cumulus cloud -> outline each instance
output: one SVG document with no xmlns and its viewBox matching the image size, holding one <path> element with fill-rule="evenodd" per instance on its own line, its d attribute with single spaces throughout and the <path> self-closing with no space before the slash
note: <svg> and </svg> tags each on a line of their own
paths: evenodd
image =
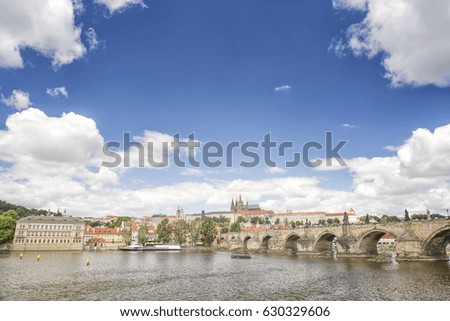
<svg viewBox="0 0 450 321">
<path fill-rule="evenodd" d="M 6 130 L 0 132 L 0 160 L 11 162 L 17 164 L 31 160 L 37 163 L 44 163 L 53 166 L 64 163 L 77 164 L 82 164 L 88 166 L 95 165 L 95 160 L 99 166 L 98 160 L 101 155 L 101 150 L 103 143 L 103 139 L 99 133 L 95 123 L 92 119 L 73 113 L 63 113 L 61 117 L 50 117 L 40 110 L 35 108 L 30 108 L 11 115 L 7 118 L 6 125 Z"/>
<path fill-rule="evenodd" d="M 344 41 L 346 47 L 357 56 L 365 56 L 371 59 L 381 53 L 382 64 L 386 71 L 385 76 L 394 87 L 406 85 L 416 86 L 433 85 L 441 87 L 446 87 L 450 85 L 450 41 L 450 2 L 445 0 L 422 1 L 417 0 L 334 0 L 333 4 L 336 9 L 353 9 L 365 11 L 365 17 L 361 22 L 351 25 L 347 30 L 347 35 Z M 342 52 L 342 43 L 336 50 Z"/>
<path fill-rule="evenodd" d="M 68 93 L 65 87 L 63 85 L 62 87 L 48 88 L 47 87 L 46 93 L 52 97 L 57 97 L 60 95 L 66 97 L 64 98 L 68 98 Z"/>
<path fill-rule="evenodd" d="M 398 157 L 401 163 L 401 170 L 410 177 L 416 178 L 431 177 L 436 177 L 449 178 L 450 176 L 450 125 L 436 128 L 433 132 L 424 128 L 420 128 L 414 131 L 411 137 L 407 140 L 405 144 L 398 149 Z"/>
<path fill-rule="evenodd" d="M 291 89 L 291 86 L 289 85 L 284 85 L 276 87 L 273 89 L 276 91 L 287 91 Z"/>
<path fill-rule="evenodd" d="M 265 170 L 266 173 L 273 174 L 282 174 L 287 173 L 287 169 L 278 167 L 266 167 Z"/>
<path fill-rule="evenodd" d="M 61 0 L 57 1 L 47 0 L 22 1 L 10 0 L 0 0 L 0 5 L 2 9 L 0 12 L 0 67 L 9 68 L 23 68 L 24 62 L 21 53 L 21 49 L 30 48 L 44 56 L 52 59 L 52 65 L 56 68 L 62 65 L 70 63 L 83 56 L 85 52 L 85 48 L 80 40 L 81 27 L 75 25 L 74 18 L 74 3 L 70 0 Z M 75 2 L 75 8 L 79 8 L 79 2 Z"/>
<path fill-rule="evenodd" d="M 409 139 L 401 146 L 397 148 L 397 154 L 391 157 L 359 158 L 348 160 L 349 167 L 353 177 L 353 184 L 355 188 L 355 194 L 358 199 L 374 200 L 374 206 L 383 206 L 378 200 L 394 200 L 399 204 L 419 209 L 429 208 L 442 209 L 448 207 L 448 200 L 440 198 L 449 194 L 450 166 L 447 160 L 450 156 L 450 124 L 436 128 L 433 132 L 422 128 L 414 131 Z M 386 202 L 385 207 L 390 206 Z"/>
<path fill-rule="evenodd" d="M 30 108 L 9 116 L 6 122 L 6 129 L 0 131 L 0 160 L 11 165 L 0 173 L 0 193 L 3 198 L 27 205 L 43 208 L 51 207 L 64 200 L 74 197 L 78 198 L 82 195 L 88 198 L 87 192 L 119 183 L 117 173 L 105 168 L 100 167 L 102 157 L 101 150 L 103 143 L 103 139 L 99 133 L 93 120 L 74 113 L 63 114 L 59 117 L 50 117 L 36 108 Z"/>
<path fill-rule="evenodd" d="M 96 3 L 101 4 L 107 7 L 111 15 L 112 14 L 116 12 L 120 12 L 131 6 L 136 5 L 137 5 L 143 8 L 147 8 L 143 0 L 95 0 Z"/>
<path fill-rule="evenodd" d="M 213 179 L 207 174 L 201 181 L 152 185 L 129 187 L 120 180 L 135 169 L 126 171 L 101 167 L 104 139 L 98 130 L 94 120 L 74 113 L 63 114 L 59 117 L 51 117 L 36 108 L 30 108 L 13 114 L 7 118 L 5 130 L 0 130 L 0 161 L 7 165 L 0 168 L 0 195 L 7 201 L 35 208 L 67 208 L 70 214 L 96 216 L 111 214 L 151 214 L 170 211 L 175 204 L 182 204 L 187 212 L 203 209 L 226 210 L 232 197 L 242 193 L 250 202 L 260 203 L 263 208 L 283 211 L 287 208 L 305 211 L 341 211 L 353 207 L 360 213 L 401 214 L 404 208 L 421 211 L 428 209 L 439 212 L 447 207 L 450 196 L 450 162 L 450 124 L 431 130 L 421 128 L 414 131 L 393 156 L 368 158 L 360 157 L 345 160 L 353 185 L 336 189 L 325 188 L 321 185 L 327 181 L 326 172 L 322 172 L 323 178 L 294 176 L 260 179 Z M 136 140 L 162 142 L 170 141 L 173 137 L 156 131 L 147 131 L 141 136 L 136 136 Z M 201 171 L 197 169 L 189 169 L 181 173 L 197 176 Z"/>
<path fill-rule="evenodd" d="M 1 99 L 3 103 L 18 110 L 21 110 L 29 108 L 32 104 L 30 100 L 30 96 L 28 92 L 23 91 L 19 90 L 13 90 L 11 95 L 7 98 L 6 98 L 2 95 Z"/>
<path fill-rule="evenodd" d="M 341 127 L 346 128 L 348 129 L 356 127 L 354 125 L 347 123 L 343 123 L 345 124 L 341 124 Z"/>
</svg>

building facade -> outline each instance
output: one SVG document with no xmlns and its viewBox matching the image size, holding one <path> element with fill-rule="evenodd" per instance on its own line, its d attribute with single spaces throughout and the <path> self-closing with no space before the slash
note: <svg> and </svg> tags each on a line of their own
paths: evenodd
<svg viewBox="0 0 450 321">
<path fill-rule="evenodd" d="M 92 227 L 88 225 L 85 230 L 84 241 L 85 245 L 92 249 L 118 249 L 118 248 L 126 245 L 123 236 L 123 232 L 121 228 Z"/>
<path fill-rule="evenodd" d="M 40 216 L 30 216 L 17 220 L 16 227 L 13 243 L 11 249 L 13 251 L 52 251 L 59 250 L 63 251 L 72 250 L 83 250 L 83 242 L 85 226 L 85 222 L 79 218 L 75 217 Z"/>
<path fill-rule="evenodd" d="M 344 220 L 345 213 L 347 216 L 350 224 L 358 223 L 358 219 L 355 210 L 351 208 L 346 212 L 333 213 L 323 212 L 297 212 L 289 211 L 282 213 L 278 213 L 272 216 L 271 220 L 273 224 L 278 217 L 280 224 L 284 224 L 286 225 L 291 222 L 300 222 L 303 224 L 309 223 L 313 224 L 317 224 L 321 221 L 327 221 L 330 219 L 338 219 L 341 224 Z"/>
</svg>

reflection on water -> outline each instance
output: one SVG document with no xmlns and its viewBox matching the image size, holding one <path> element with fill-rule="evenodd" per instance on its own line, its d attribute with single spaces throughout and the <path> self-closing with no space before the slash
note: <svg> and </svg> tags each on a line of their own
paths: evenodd
<svg viewBox="0 0 450 321">
<path fill-rule="evenodd" d="M 231 259 L 229 253 L 168 253 L 146 252 L 91 252 L 65 253 L 49 252 L 40 253 L 42 261 L 36 262 L 36 253 L 27 252 L 21 261 L 18 253 L 0 255 L 0 300 L 7 300 L 450 300 L 450 262 L 416 262 L 386 263 L 368 262 L 363 259 L 311 259 L 295 257 L 255 254 L 251 260 L 241 260 Z M 90 257 L 90 266 L 86 266 L 85 259 Z"/>
</svg>

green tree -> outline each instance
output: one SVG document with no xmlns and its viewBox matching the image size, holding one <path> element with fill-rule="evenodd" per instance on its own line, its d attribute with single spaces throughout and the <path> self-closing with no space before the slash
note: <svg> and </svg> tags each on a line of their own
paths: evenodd
<svg viewBox="0 0 450 321">
<path fill-rule="evenodd" d="M 274 221 L 275 225 L 279 225 L 280 223 L 280 218 L 276 218 L 275 223 Z"/>
<path fill-rule="evenodd" d="M 3 216 L 7 216 L 13 218 L 14 220 L 18 220 L 19 218 L 19 217 L 18 213 L 14 210 L 9 210 L 7 211 L 2 213 Z"/>
<path fill-rule="evenodd" d="M 411 219 L 414 220 L 427 220 L 427 215 L 425 214 L 413 214 L 412 216 L 411 214 Z"/>
<path fill-rule="evenodd" d="M 204 221 L 201 226 L 201 232 L 203 243 L 205 246 L 210 247 L 212 244 L 216 236 L 217 232 L 216 227 L 214 221 L 210 218 L 207 217 Z"/>
<path fill-rule="evenodd" d="M 245 223 L 246 221 L 244 217 L 242 216 L 238 216 L 237 220 L 235 221 L 240 224 L 241 223 Z"/>
<path fill-rule="evenodd" d="M 188 234 L 188 227 L 185 221 L 184 220 L 180 220 L 176 222 L 174 226 L 174 240 L 181 245 L 182 244 L 186 243 Z"/>
<path fill-rule="evenodd" d="M 238 222 L 234 222 L 236 223 L 231 224 L 231 232 L 239 232 L 241 231 L 241 227 L 239 223 Z"/>
<path fill-rule="evenodd" d="M 121 227 L 123 222 L 131 221 L 132 217 L 122 216 L 118 218 L 115 221 L 108 224 L 107 227 L 112 228 Z"/>
<path fill-rule="evenodd" d="M 339 224 L 340 222 L 341 221 L 337 218 L 336 217 L 333 221 L 334 223 Z"/>
<path fill-rule="evenodd" d="M 0 215 L 0 244 L 6 243 L 12 241 L 14 236 L 15 229 L 16 223 L 16 218 L 15 218 L 17 214 L 13 211 L 7 211 L 10 212 L 14 212 L 15 215 L 10 215 L 13 213 L 9 213 L 8 215 Z"/>
<path fill-rule="evenodd" d="M 258 224 L 259 221 L 257 216 L 255 216 L 251 218 L 250 221 L 252 225 L 254 225 Z"/>
<path fill-rule="evenodd" d="M 191 241 L 194 245 L 200 240 L 201 234 L 200 228 L 200 224 L 198 219 L 195 220 L 189 223 L 189 236 Z"/>
<path fill-rule="evenodd" d="M 164 244 L 165 244 L 169 243 L 172 239 L 172 227 L 169 223 L 169 219 L 165 218 L 158 224 L 157 228 L 156 233 L 158 236 L 158 240 Z"/>
<path fill-rule="evenodd" d="M 146 225 L 142 225 L 139 227 L 138 234 L 138 243 L 144 245 L 148 240 L 148 229 Z"/>
<path fill-rule="evenodd" d="M 91 222 L 89 225 L 93 227 L 97 227 L 102 226 L 102 223 L 99 221 L 93 221 L 95 222 Z"/>
<path fill-rule="evenodd" d="M 128 245 L 131 243 L 132 238 L 132 234 L 131 230 L 124 230 L 122 233 L 122 237 L 125 244 Z"/>
<path fill-rule="evenodd" d="M 270 220 L 269 217 L 266 216 L 264 220 L 264 224 L 269 225 L 270 224 Z"/>
</svg>

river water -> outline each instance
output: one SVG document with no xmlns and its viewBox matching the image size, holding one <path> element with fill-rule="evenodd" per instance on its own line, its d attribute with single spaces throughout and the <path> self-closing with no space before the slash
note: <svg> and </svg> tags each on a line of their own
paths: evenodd
<svg viewBox="0 0 450 321">
<path fill-rule="evenodd" d="M 26 252 L 20 261 L 18 253 L 0 254 L 0 300 L 271 300 L 450 300 L 450 262 L 416 262 L 386 263 L 368 262 L 364 259 L 326 259 L 257 254 L 251 259 L 231 259 L 229 253 L 216 253 L 112 252 L 42 252 L 40 261 L 35 260 L 37 253 Z M 90 258 L 90 265 L 86 266 L 86 258 Z"/>
</svg>

